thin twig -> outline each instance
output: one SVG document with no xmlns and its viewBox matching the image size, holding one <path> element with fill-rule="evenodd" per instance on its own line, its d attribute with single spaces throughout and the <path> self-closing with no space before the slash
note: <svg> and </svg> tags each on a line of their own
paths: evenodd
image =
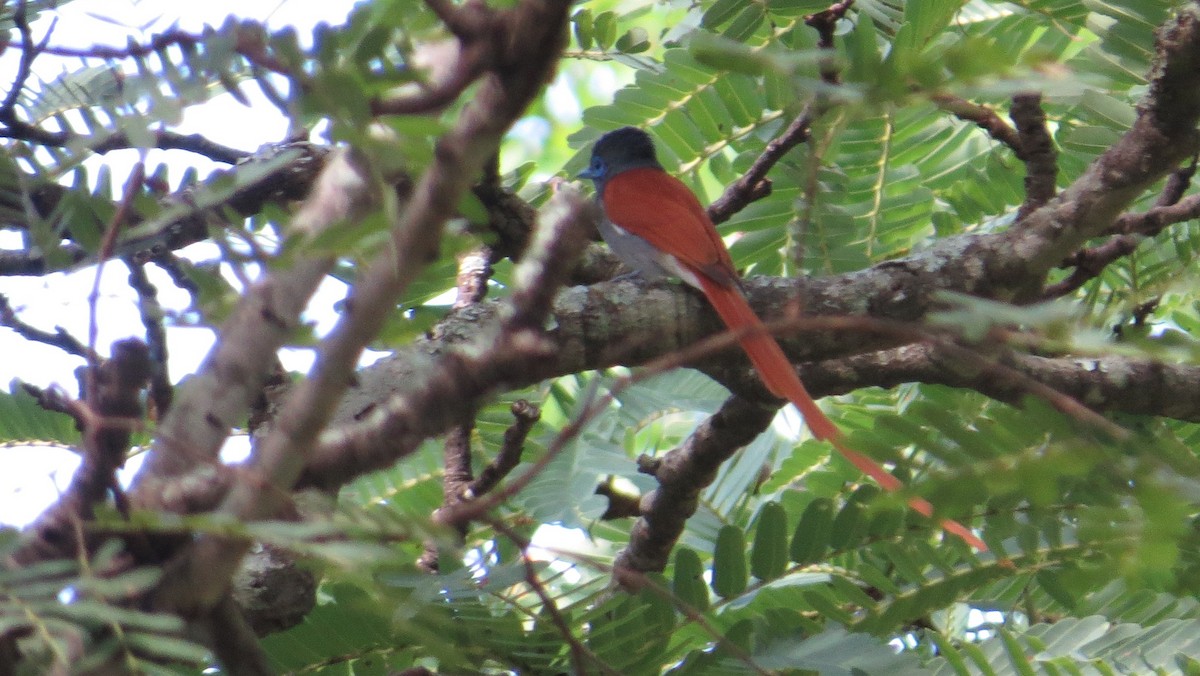
<svg viewBox="0 0 1200 676">
<path fill-rule="evenodd" d="M 930 98 L 938 107 L 952 114 L 959 119 L 976 124 L 993 138 L 1008 147 L 1019 157 L 1022 151 L 1020 138 L 1016 129 L 1003 120 L 994 110 L 989 107 L 971 102 L 956 96 L 948 94 L 935 94 Z"/>
<path fill-rule="evenodd" d="M 832 51 L 835 47 L 834 40 L 836 26 L 853 4 L 855 0 L 839 0 L 825 10 L 805 16 L 805 24 L 817 30 L 819 36 L 818 47 L 828 52 L 830 56 L 822 60 L 819 67 L 822 81 L 830 85 L 840 84 L 839 71 Z"/>
<path fill-rule="evenodd" d="M 139 313 L 144 328 L 151 361 L 155 364 L 149 387 L 149 400 L 153 405 L 154 417 L 161 417 L 169 410 L 173 396 L 173 390 L 169 374 L 167 336 L 163 320 L 164 312 L 157 296 L 157 290 L 146 275 L 145 265 L 126 260 L 130 272 L 129 285 L 137 292 Z"/>
<path fill-rule="evenodd" d="M 6 296 L 0 293 L 0 325 L 8 327 L 27 340 L 45 344 L 58 348 L 69 354 L 92 360 L 96 354 L 86 345 L 70 334 L 63 328 L 59 326 L 52 332 L 41 330 L 21 320 Z"/>
<path fill-rule="evenodd" d="M 82 430 L 86 428 L 92 418 L 88 409 L 83 403 L 73 399 L 57 384 L 44 389 L 29 383 L 21 383 L 21 389 L 34 398 L 40 407 L 48 411 L 63 413 L 69 415 L 75 422 L 77 429 Z"/>
<path fill-rule="evenodd" d="M 292 119 L 294 114 L 286 98 L 270 81 L 268 73 L 257 64 L 251 64 L 251 73 L 263 96 L 283 114 L 287 118 Z"/>
<path fill-rule="evenodd" d="M 1192 179 L 1196 173 L 1200 158 L 1200 154 L 1192 156 L 1191 162 L 1187 165 L 1176 170 L 1169 175 L 1162 191 L 1154 204 L 1160 207 L 1175 205 L 1180 201 L 1191 184 Z"/>
<path fill-rule="evenodd" d="M 166 251 L 153 258 L 153 263 L 168 274 L 175 286 L 188 292 L 195 302 L 200 287 L 186 272 L 185 267 L 190 266 L 192 262 L 180 258 L 170 251 Z"/>
<path fill-rule="evenodd" d="M 602 673 L 620 676 L 618 672 L 611 667 L 575 636 L 566 619 L 539 579 L 538 573 L 528 553 L 531 544 L 529 540 L 499 520 L 491 519 L 488 524 L 497 532 L 506 537 L 519 547 L 525 572 L 525 581 L 542 602 L 542 607 L 558 630 L 560 635 L 570 648 L 572 665 L 571 674 L 587 674 L 585 663 L 589 662 L 596 665 Z"/>
<path fill-rule="evenodd" d="M 28 21 L 27 8 L 27 0 L 18 0 L 18 4 L 13 17 L 13 22 L 22 38 L 22 42 L 27 46 L 21 49 L 17 72 L 10 89 L 0 106 L 0 121 L 9 122 L 16 121 L 16 104 L 25 87 L 32 70 L 32 64 L 38 53 L 45 48 L 45 44 L 33 45 L 32 34 Z M 49 31 L 45 39 L 49 38 Z"/>
<path fill-rule="evenodd" d="M 534 425 L 540 418 L 540 409 L 523 399 L 513 403 L 511 410 L 515 420 L 505 431 L 503 445 L 493 460 L 479 473 L 478 478 L 467 487 L 467 497 L 474 498 L 489 492 L 519 464 L 523 453 L 525 440 Z"/>
<path fill-rule="evenodd" d="M 1117 220 L 1112 229 L 1117 232 L 1102 244 L 1077 250 L 1062 263 L 1060 267 L 1073 267 L 1071 274 L 1059 281 L 1046 287 L 1040 295 L 1043 300 L 1058 298 L 1073 292 L 1101 274 L 1112 263 L 1134 252 L 1143 240 L 1155 236 L 1168 226 L 1200 217 L 1200 195 L 1191 195 L 1170 205 L 1156 206 L 1140 214 L 1124 214 Z M 1187 172 L 1194 171 L 1194 165 L 1181 170 Z"/>
<path fill-rule="evenodd" d="M 37 47 L 39 52 L 58 56 L 115 60 L 147 56 L 156 52 L 160 52 L 173 45 L 195 47 L 218 35 L 218 30 L 210 28 L 199 34 L 173 29 L 154 36 L 148 42 L 140 44 L 135 43 L 122 48 L 100 45 L 81 48 L 77 47 L 41 45 Z M 234 26 L 235 50 L 253 64 L 279 74 L 293 76 L 292 71 L 284 64 L 266 52 L 266 45 L 262 38 L 262 26 L 252 21 L 243 21 Z M 22 41 L 15 46 L 26 51 L 32 41 L 23 34 Z"/>
<path fill-rule="evenodd" d="M 436 523 L 438 512 L 462 500 L 466 486 L 473 480 L 470 439 L 473 429 L 473 414 L 469 413 L 463 416 L 465 421 L 448 431 L 443 442 L 443 472 L 442 485 L 443 499 L 442 506 L 433 514 Z M 430 573 L 438 573 L 441 553 L 437 540 L 431 538 L 425 541 L 424 550 L 415 564 L 418 568 Z M 466 536 L 469 524 L 455 524 L 454 528 L 460 541 Z"/>
<path fill-rule="evenodd" d="M 141 139 L 135 142 L 124 132 L 115 132 L 93 143 L 89 141 L 90 137 L 65 130 L 49 131 L 19 120 L 3 120 L 6 126 L 0 129 L 0 137 L 27 141 L 44 146 L 59 147 L 81 144 L 94 153 L 104 154 L 114 150 L 147 147 Z M 199 134 L 183 134 L 162 129 L 152 131 L 152 140 L 149 147 L 165 150 L 182 150 L 194 153 L 225 164 L 235 164 L 251 156 L 250 153 L 214 142 Z"/>
<path fill-rule="evenodd" d="M 107 225 L 100 249 L 98 261 L 89 298 L 88 353 L 93 356 L 88 366 L 87 384 L 86 388 L 88 392 L 93 392 L 95 383 L 94 377 L 99 365 L 94 357 L 96 343 L 98 336 L 98 307 L 100 295 L 99 291 L 104 268 L 114 249 L 118 234 L 132 212 L 133 202 L 136 196 L 142 189 L 145 177 L 145 166 L 143 161 L 139 161 L 133 168 L 125 186 L 121 202 Z"/>
<path fill-rule="evenodd" d="M 1036 93 L 1019 93 L 1013 96 L 1010 115 L 1016 126 L 1019 144 L 1018 158 L 1026 164 L 1026 175 L 1024 180 L 1025 198 L 1016 215 L 1016 222 L 1020 223 L 1027 215 L 1047 203 L 1057 192 L 1056 180 L 1058 169 L 1056 151 L 1046 123 L 1045 113 L 1041 104 L 1041 94 Z"/>
<path fill-rule="evenodd" d="M 765 176 L 787 153 L 798 145 L 808 140 L 814 116 L 811 110 L 807 110 L 791 122 L 781 134 L 769 142 L 764 150 L 744 174 L 726 188 L 722 195 L 709 206 L 707 212 L 714 224 L 722 223 L 751 203 L 768 195 L 771 191 L 771 183 Z"/>
<path fill-rule="evenodd" d="M 722 223 L 751 203 L 770 194 L 772 186 L 767 174 L 786 154 L 798 145 L 809 140 L 812 123 L 826 110 L 827 102 L 819 101 L 809 106 L 778 135 L 767 144 L 764 150 L 745 173 L 728 187 L 719 198 L 709 205 L 707 212 L 714 224 Z M 819 32 L 819 46 L 827 50 L 833 50 L 833 32 L 837 22 L 843 17 L 854 1 L 845 0 L 835 3 L 825 10 L 805 17 L 805 23 Z M 829 84 L 838 84 L 837 71 L 831 67 L 822 66 L 822 78 Z"/>
</svg>

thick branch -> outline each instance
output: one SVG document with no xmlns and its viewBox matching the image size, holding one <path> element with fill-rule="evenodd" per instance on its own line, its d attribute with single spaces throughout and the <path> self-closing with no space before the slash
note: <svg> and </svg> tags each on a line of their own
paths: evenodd
<svg viewBox="0 0 1200 676">
<path fill-rule="evenodd" d="M 594 203 L 585 202 L 575 190 L 564 190 L 557 195 L 542 213 L 542 224 L 514 276 L 520 285 L 503 304 L 485 303 L 460 310 L 462 314 L 478 317 L 481 307 L 498 310 L 493 330 L 466 333 L 479 343 L 472 350 L 444 352 L 431 375 L 421 368 L 430 363 L 428 356 L 410 352 L 402 367 L 421 369 L 423 378 L 411 373 L 396 384 L 402 388 L 358 411 L 348 411 L 344 400 L 340 412 L 360 422 L 327 432 L 300 479 L 298 486 L 339 487 L 349 475 L 338 468 L 354 470 L 350 465 L 383 467 L 412 452 L 433 428 L 438 434 L 476 407 L 483 396 L 519 381 L 532 382 L 545 377 L 554 355 L 554 337 L 545 333 L 541 324 L 554 307 L 555 293 L 585 242 L 578 225 L 596 217 Z M 414 426 L 411 414 L 416 412 L 422 421 Z M 356 459 L 348 465 L 342 464 L 351 457 Z"/>
<path fill-rule="evenodd" d="M 376 433 L 367 432 L 372 425 L 345 430 L 355 436 L 354 451 L 332 445 L 317 455 L 305 473 L 306 481 L 330 489 L 361 473 L 392 463 L 425 438 L 441 433 L 452 421 L 441 413 L 477 396 L 487 383 L 504 382 L 506 390 L 530 385 L 543 378 L 618 365 L 637 366 L 664 355 L 676 353 L 722 327 L 701 298 L 684 288 L 616 282 L 563 291 L 556 300 L 554 350 L 532 370 L 456 357 L 453 348 L 471 337 L 497 332 L 500 305 L 490 301 L 448 317 L 425 340 L 363 371 L 355 388 L 343 404 L 339 420 L 368 420 L 379 414 L 380 402 L 391 400 L 387 423 Z M 751 302 L 763 317 L 779 317 L 794 303 L 832 315 L 847 314 L 865 304 L 875 317 L 916 322 L 936 305 L 920 288 L 948 283 L 986 295 L 1001 290 L 982 276 L 965 275 L 931 252 L 923 256 L 853 274 L 807 282 L 796 300 L 790 280 L 758 278 L 746 280 Z M 1080 361 L 1065 357 L 1041 361 L 1016 358 L 1012 367 L 1101 411 L 1125 411 L 1200 420 L 1200 403 L 1190 395 L 1199 371 L 1188 366 L 1154 365 L 1148 361 L 1124 359 L 1095 361 L 1103 367 L 1091 374 Z M 903 382 L 935 382 L 970 388 L 1013 402 L 1031 391 L 1025 383 L 1005 383 L 971 366 L 972 377 L 914 369 L 879 359 L 860 371 L 829 370 L 847 358 L 893 348 L 912 338 L 855 330 L 843 333 L 809 332 L 780 340 L 794 362 L 806 362 L 805 379 L 815 397 L 873 385 L 887 387 Z M 736 391 L 758 396 L 757 381 L 738 351 L 729 351 L 698 364 Z M 1165 379 L 1161 397 L 1134 397 L 1133 391 L 1150 383 L 1142 377 L 1130 380 L 1131 371 L 1143 377 L 1156 370 Z M 1004 246 L 1001 237 L 967 238 L 957 248 L 970 244 L 976 247 Z M 1097 401 L 1094 392 L 1112 392 Z M 430 367 L 437 355 L 442 355 L 439 366 Z"/>
<path fill-rule="evenodd" d="M 196 466 L 215 462 L 219 449 L 232 427 L 244 420 L 252 402 L 258 396 L 276 352 L 298 326 L 300 314 L 312 293 L 333 265 L 333 257 L 321 256 L 299 260 L 287 269 L 270 273 L 250 288 L 221 330 L 220 338 L 196 374 L 180 392 L 169 414 L 161 423 L 152 450 L 135 483 L 134 490 L 153 493 L 155 480 L 178 475 Z M 360 213 L 372 201 L 366 198 L 367 186 L 345 153 L 326 167 L 316 188 L 291 225 L 295 236 L 315 235 L 327 227 Z"/>
<path fill-rule="evenodd" d="M 961 359 L 961 349 L 949 354 L 934 344 L 919 343 L 837 358 L 842 352 L 829 347 L 821 352 L 826 357 L 804 366 L 805 385 L 816 398 L 868 387 L 893 387 L 902 383 L 919 382 L 971 389 L 1004 402 L 1019 404 L 1027 396 L 1038 396 L 1031 384 L 1053 389 L 1060 397 L 1070 397 L 1095 411 L 1166 417 L 1200 423 L 1200 368 L 1125 357 L 1042 357 L 1009 353 L 993 369 L 979 363 L 984 359 Z M 443 336 L 426 347 L 430 352 L 450 352 L 448 364 L 413 368 L 414 352 L 405 352 L 410 368 L 399 372 L 396 367 L 367 369 L 363 387 L 379 393 L 384 381 L 395 384 L 397 377 L 414 384 L 409 394 L 393 400 L 412 404 L 410 408 L 397 406 L 387 425 L 400 449 L 381 443 L 375 448 L 330 447 L 315 456 L 300 483 L 334 489 L 359 476 L 397 460 L 423 440 L 443 433 L 456 422 L 440 412 L 460 408 L 464 397 L 476 397 L 480 384 L 473 377 L 490 382 L 500 378 L 500 372 L 478 373 L 471 363 L 463 364 L 451 349 L 462 339 Z M 207 467 L 162 485 L 163 491 L 153 504 L 143 502 L 143 506 L 184 514 L 211 511 L 232 483 L 232 474 Z M 575 372 L 580 365 L 561 351 L 538 362 L 546 371 L 513 368 L 504 372 L 506 386 L 517 389 L 543 378 Z M 580 319 L 559 314 L 557 321 L 576 322 Z M 606 339 L 598 335 L 593 339 L 602 344 Z M 745 401 L 762 401 L 754 396 Z"/>
<path fill-rule="evenodd" d="M 659 486 L 642 497 L 641 518 L 633 525 L 629 544 L 617 557 L 614 563 L 613 577 L 623 585 L 635 586 L 640 577 L 627 575 L 631 571 L 642 573 L 663 570 L 676 541 L 682 533 L 687 520 L 696 510 L 700 492 L 713 481 L 721 464 L 764 431 L 774 417 L 778 407 L 764 405 L 761 401 L 751 401 L 735 396 L 726 401 L 720 410 L 697 428 L 681 447 L 671 451 L 661 458 L 639 458 L 639 470 L 657 478 Z"/>
<path fill-rule="evenodd" d="M 846 392 L 866 386 L 890 387 L 910 382 L 944 385 L 974 390 L 997 400 L 1017 405 L 1032 394 L 1029 383 L 1036 383 L 1077 401 L 1096 411 L 1164 417 L 1200 423 L 1200 368 L 1127 357 L 1047 357 L 1010 353 L 997 362 L 997 366 L 1021 377 L 1013 377 L 1000 370 L 965 361 L 930 344 L 913 344 L 893 349 L 814 364 L 805 370 L 806 382 L 814 391 L 828 394 Z"/>
<path fill-rule="evenodd" d="M 235 484 L 225 498 L 219 512 L 242 519 L 258 519 L 275 513 L 299 477 L 316 439 L 351 379 L 361 351 L 378 333 L 398 297 L 436 252 L 445 220 L 454 215 L 459 199 L 496 149 L 504 133 L 541 89 L 559 56 L 564 38 L 568 3 L 527 0 L 497 19 L 494 35 L 496 59 L 488 64 L 492 69 L 451 130 L 437 142 L 433 163 L 426 169 L 392 234 L 391 246 L 368 266 L 348 301 L 347 310 L 318 350 L 318 358 L 310 377 L 292 390 L 271 431 L 255 450 L 246 479 Z M 158 607 L 191 613 L 217 602 L 247 544 L 205 536 L 176 558 L 173 573 L 166 576 L 156 599 Z M 535 292 L 553 297 L 552 289 Z"/>
<path fill-rule="evenodd" d="M 1138 115 L 1130 131 L 1098 158 L 1079 179 L 1044 207 L 1029 215 L 1019 236 L 1013 238 L 1014 255 L 1010 256 L 1010 264 L 1018 258 L 1027 257 L 1024 271 L 1030 280 L 1040 280 L 1044 274 L 1089 239 L 1106 231 L 1125 208 L 1152 184 L 1173 170 L 1200 147 L 1200 136 L 1196 129 L 1200 111 L 1200 8 L 1188 6 L 1159 30 L 1156 43 L 1157 58 L 1148 93 L 1138 107 Z M 1018 297 L 1029 297 L 1039 292 L 1040 283 L 1029 283 Z"/>
</svg>

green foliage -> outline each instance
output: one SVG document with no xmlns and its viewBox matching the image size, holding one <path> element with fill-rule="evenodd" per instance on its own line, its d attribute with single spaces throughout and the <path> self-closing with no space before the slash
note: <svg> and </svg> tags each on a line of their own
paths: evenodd
<svg viewBox="0 0 1200 676">
<path fill-rule="evenodd" d="M 81 671 L 115 669 L 127 672 L 170 673 L 156 663 L 164 661 L 201 667 L 211 661 L 207 649 L 183 637 L 184 621 L 173 615 L 148 613 L 123 603 L 153 586 L 162 573 L 156 568 L 140 568 L 112 574 L 105 571 L 118 570 L 121 548 L 114 542 L 102 548 L 91 560 L 63 560 L 42 562 L 14 570 L 0 570 L 0 633 L 13 638 L 24 657 L 19 674 L 64 672 L 69 668 Z M 0 556 L 7 558 L 16 550 L 21 538 L 13 530 L 0 530 Z"/>
<path fill-rule="evenodd" d="M 7 443 L 52 443 L 58 445 L 68 445 L 78 442 L 80 434 L 68 416 L 57 413 L 50 412 L 41 407 L 31 395 L 14 382 L 10 387 L 11 392 L 0 392 L 0 441 Z"/>
<path fill-rule="evenodd" d="M 1035 625 L 1020 633 L 1000 628 L 997 637 L 983 642 L 969 650 L 962 650 L 946 644 L 938 644 L 944 653 L 930 663 L 931 673 L 939 675 L 979 673 L 974 669 L 989 669 L 997 672 L 1009 670 L 1019 673 L 1086 673 L 1091 669 L 1104 673 L 1180 673 L 1190 673 L 1200 649 L 1195 640 L 1200 624 L 1195 620 L 1165 620 L 1150 628 L 1129 624 L 1113 624 L 1098 616 L 1062 619 L 1052 624 Z"/>
</svg>

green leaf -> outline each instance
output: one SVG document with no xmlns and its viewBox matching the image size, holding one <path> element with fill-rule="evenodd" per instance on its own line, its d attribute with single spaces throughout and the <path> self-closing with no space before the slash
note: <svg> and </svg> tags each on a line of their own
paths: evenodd
<svg viewBox="0 0 1200 676">
<path fill-rule="evenodd" d="M 876 486 L 867 484 L 857 489 L 835 517 L 832 524 L 831 535 L 829 545 L 836 550 L 841 549 L 852 543 L 857 542 L 865 531 L 867 526 L 866 511 L 866 503 L 870 502 L 880 491 Z"/>
<path fill-rule="evenodd" d="M 617 17 L 612 11 L 606 11 L 601 13 L 595 17 L 594 24 L 594 38 L 598 47 L 604 50 L 610 49 L 613 45 L 617 36 Z"/>
<path fill-rule="evenodd" d="M 875 82 L 885 75 L 882 70 L 882 57 L 877 39 L 874 22 L 867 16 L 862 16 L 854 23 L 854 28 L 845 38 L 850 58 L 846 74 L 848 80 L 858 82 Z"/>
<path fill-rule="evenodd" d="M 50 442 L 68 446 L 79 442 L 81 435 L 69 417 L 61 413 L 49 411 L 38 404 L 34 397 L 24 390 L 16 380 L 10 386 L 10 392 L 0 392 L 0 440 L 17 443 L 42 442 Z"/>
<path fill-rule="evenodd" d="M 748 575 L 744 536 L 741 529 L 732 525 L 725 525 L 719 530 L 717 535 L 713 561 L 712 588 L 717 595 L 726 598 L 736 596 L 744 591 L 748 583 Z"/>
<path fill-rule="evenodd" d="M 672 582 L 672 592 L 681 601 L 691 607 L 701 611 L 707 610 L 710 604 L 708 588 L 704 580 L 704 569 L 697 552 L 686 547 L 676 547 L 674 559 L 674 576 Z"/>
<path fill-rule="evenodd" d="M 716 0 L 704 13 L 701 20 L 701 27 L 712 30 L 720 27 L 732 19 L 745 4 L 744 0 Z"/>
<path fill-rule="evenodd" d="M 651 48 L 651 43 L 648 32 L 644 28 L 638 27 L 634 27 L 629 30 L 618 39 L 615 45 L 617 50 L 628 54 L 634 54 L 644 52 Z"/>
<path fill-rule="evenodd" d="M 787 517 L 783 506 L 776 502 L 769 502 L 764 504 L 759 513 L 750 558 L 750 571 L 759 580 L 768 581 L 782 576 L 788 561 Z"/>
<path fill-rule="evenodd" d="M 799 521 L 793 535 L 790 550 L 790 559 L 799 565 L 807 565 L 822 560 L 832 541 L 834 518 L 833 502 L 829 498 L 819 497 L 809 503 Z"/>
<path fill-rule="evenodd" d="M 739 42 L 748 40 L 765 21 L 766 15 L 763 5 L 756 3 L 745 4 L 729 26 L 724 31 L 724 36 Z"/>
<path fill-rule="evenodd" d="M 581 9 L 572 16 L 572 20 L 575 38 L 578 43 L 580 48 L 584 50 L 590 49 L 593 44 L 594 39 L 593 28 L 593 17 L 591 11 L 587 9 Z"/>
</svg>

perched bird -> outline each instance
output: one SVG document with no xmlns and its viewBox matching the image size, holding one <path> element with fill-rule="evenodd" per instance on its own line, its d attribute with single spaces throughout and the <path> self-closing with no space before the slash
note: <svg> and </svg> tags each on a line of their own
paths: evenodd
<svg viewBox="0 0 1200 676">
<path fill-rule="evenodd" d="M 608 222 L 600 226 L 601 234 L 617 256 L 642 276 L 652 279 L 673 275 L 702 292 L 729 329 L 745 331 L 740 343 L 768 391 L 795 404 L 816 438 L 829 442 L 854 465 L 890 492 L 902 489 L 902 483 L 873 460 L 848 446 L 839 428 L 821 411 L 805 388 L 788 358 L 747 302 L 727 248 L 695 194 L 682 182 L 666 172 L 658 161 L 650 135 L 638 128 L 626 127 L 604 134 L 594 145 L 589 166 L 579 177 L 592 180 Z M 987 549 L 982 540 L 958 522 L 944 519 L 940 525 L 982 552 Z M 926 516 L 932 516 L 931 504 L 915 496 L 908 501 L 911 508 Z"/>
</svg>

